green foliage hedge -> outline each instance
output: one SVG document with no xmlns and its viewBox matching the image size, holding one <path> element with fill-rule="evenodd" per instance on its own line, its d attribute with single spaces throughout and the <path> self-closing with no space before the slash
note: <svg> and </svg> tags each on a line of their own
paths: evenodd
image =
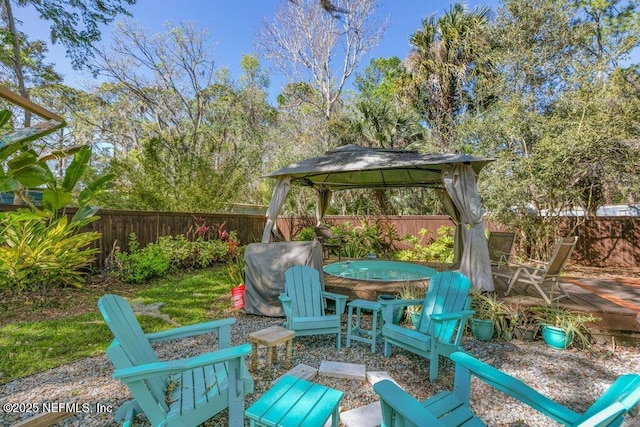
<svg viewBox="0 0 640 427">
<path fill-rule="evenodd" d="M 201 269 L 211 266 L 215 263 L 225 262 L 236 256 L 238 243 L 233 232 L 224 240 L 215 239 L 209 240 L 200 239 L 190 240 L 183 235 L 173 236 L 163 236 L 159 238 L 157 243 L 152 243 L 140 249 L 135 233 L 131 233 L 129 244 L 129 252 L 120 252 L 116 254 L 117 264 L 117 276 L 126 283 L 135 284 L 151 279 L 164 276 L 170 272 L 182 270 Z"/>
</svg>

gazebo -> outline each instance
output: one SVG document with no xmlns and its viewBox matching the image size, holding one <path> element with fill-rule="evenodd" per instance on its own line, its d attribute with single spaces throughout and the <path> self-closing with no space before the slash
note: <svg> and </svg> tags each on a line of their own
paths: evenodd
<svg viewBox="0 0 640 427">
<path fill-rule="evenodd" d="M 270 243 L 276 224 L 276 219 L 292 183 L 312 187 L 317 193 L 316 219 L 320 226 L 334 191 L 360 188 L 433 187 L 448 213 L 456 224 L 456 240 L 455 261 L 460 263 L 460 271 L 469 277 L 476 288 L 482 291 L 494 291 L 488 250 L 482 222 L 483 212 L 477 188 L 477 176 L 481 169 L 493 159 L 478 158 L 462 154 L 421 154 L 415 151 L 366 147 L 353 145 L 348 145 L 327 152 L 323 155 L 307 159 L 288 165 L 264 176 L 277 179 L 267 213 L 267 222 L 262 238 L 262 244 Z"/>
</svg>

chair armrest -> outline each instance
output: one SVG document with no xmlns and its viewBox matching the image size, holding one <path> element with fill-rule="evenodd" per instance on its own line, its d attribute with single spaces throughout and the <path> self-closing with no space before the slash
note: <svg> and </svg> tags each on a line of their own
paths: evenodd
<svg viewBox="0 0 640 427">
<path fill-rule="evenodd" d="M 470 373 L 484 382 L 527 405 L 563 424 L 568 425 L 575 424 L 580 417 L 579 414 L 554 401 L 543 395 L 531 387 L 519 380 L 493 367 L 482 362 L 463 352 L 454 352 L 450 357 L 456 364 L 470 371 Z"/>
<path fill-rule="evenodd" d="M 416 425 L 443 426 L 445 425 L 433 414 L 426 409 L 422 404 L 391 381 L 387 380 L 382 380 L 373 385 L 373 389 L 380 397 L 382 405 L 383 418 L 385 414 L 385 405 L 387 405 L 408 421 Z M 383 419 L 383 421 L 392 421 Z"/>
<path fill-rule="evenodd" d="M 396 307 L 406 307 L 411 306 L 420 305 L 424 303 L 424 298 L 419 299 L 406 299 L 384 300 L 378 300 L 382 308 L 383 323 L 392 323 L 393 317 L 393 312 Z"/>
<path fill-rule="evenodd" d="M 113 375 L 113 379 L 120 379 L 123 383 L 145 380 L 157 376 L 163 376 L 214 364 L 226 362 L 234 359 L 241 358 L 250 354 L 252 350 L 251 344 L 243 344 L 241 345 L 232 347 L 196 356 L 169 361 L 161 361 L 143 365 L 116 370 Z"/>
<path fill-rule="evenodd" d="M 396 307 L 401 306 L 408 307 L 406 306 L 420 305 L 424 303 L 424 297 L 419 299 L 406 299 L 384 300 L 379 300 L 376 302 L 380 303 L 383 308 L 383 310 L 385 306 L 391 306 Z"/>
<path fill-rule="evenodd" d="M 221 328 L 228 327 L 236 323 L 236 318 L 227 318 L 218 320 L 181 327 L 175 328 L 170 330 L 153 333 L 145 334 L 148 340 L 152 343 L 195 336 L 217 331 Z"/>
<path fill-rule="evenodd" d="M 465 311 L 453 313 L 448 313 L 432 314 L 431 319 L 438 321 L 460 320 L 464 319 L 469 318 L 475 314 L 475 310 L 465 310 Z"/>
<path fill-rule="evenodd" d="M 336 314 L 340 315 L 344 313 L 348 296 L 324 291 L 322 291 L 323 298 L 334 300 L 336 304 Z"/>
<path fill-rule="evenodd" d="M 588 423 L 589 420 L 612 420 L 621 414 L 631 410 L 637 405 L 640 400 L 640 375 L 636 374 L 626 374 L 617 378 L 615 382 L 589 407 L 580 420 L 580 425 L 601 425 L 595 422 Z M 610 410 L 614 406 L 621 405 L 622 411 L 615 412 Z"/>
<path fill-rule="evenodd" d="M 278 297 L 281 303 L 285 304 L 289 304 L 292 300 L 292 298 L 285 294 L 280 294 Z"/>
<path fill-rule="evenodd" d="M 613 404 L 601 410 L 586 418 L 580 420 L 578 424 L 575 425 L 578 427 L 588 427 L 604 425 L 609 425 L 609 422 L 620 416 L 624 414 L 628 409 L 623 406 L 620 402 L 614 402 Z"/>
</svg>

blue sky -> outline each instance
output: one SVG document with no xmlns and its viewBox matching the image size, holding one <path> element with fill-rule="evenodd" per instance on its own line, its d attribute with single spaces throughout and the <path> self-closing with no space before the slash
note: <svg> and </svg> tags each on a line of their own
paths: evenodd
<svg viewBox="0 0 640 427">
<path fill-rule="evenodd" d="M 195 22 L 199 28 L 207 28 L 210 32 L 211 39 L 215 44 L 214 53 L 217 66 L 229 68 L 233 76 L 238 77 L 240 73 L 240 58 L 244 53 L 255 53 L 254 44 L 255 36 L 264 20 L 272 16 L 280 0 L 238 0 L 234 1 L 210 0 L 138 0 L 136 5 L 130 8 L 134 19 L 148 31 L 152 33 L 162 32 L 164 24 L 170 20 L 176 23 L 190 21 Z M 421 27 L 421 20 L 434 14 L 442 14 L 454 1 L 388 0 L 379 4 L 378 13 L 380 18 L 390 16 L 390 24 L 381 42 L 361 64 L 360 70 L 367 65 L 371 58 L 397 56 L 403 59 L 409 51 L 408 36 Z M 49 61 L 56 64 L 56 69 L 64 75 L 66 84 L 81 87 L 92 79 L 87 73 L 79 73 L 72 70 L 61 46 L 56 45 L 50 48 Z M 35 13 L 18 7 L 15 12 L 17 18 L 22 20 L 24 24 L 22 28 L 32 39 L 48 40 L 48 29 Z M 498 0 L 470 1 L 462 2 L 470 8 L 480 5 L 488 6 L 495 11 L 498 6 Z M 272 100 L 280 91 L 285 83 L 281 77 L 273 76 L 270 90 Z M 111 37 L 111 28 L 106 26 L 103 30 L 103 43 L 108 45 Z"/>
</svg>

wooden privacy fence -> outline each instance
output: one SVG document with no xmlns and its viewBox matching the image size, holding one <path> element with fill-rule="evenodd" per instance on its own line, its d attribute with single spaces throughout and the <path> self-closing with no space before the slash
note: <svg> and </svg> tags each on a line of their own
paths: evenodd
<svg viewBox="0 0 640 427">
<path fill-rule="evenodd" d="M 640 217 L 597 217 L 593 219 L 588 219 L 577 227 L 576 233 L 579 237 L 572 259 L 579 264 L 600 267 L 640 267 Z M 576 218 L 567 218 L 567 228 L 571 229 L 576 222 Z"/>
<path fill-rule="evenodd" d="M 266 222 L 264 215 L 187 213 L 117 210 L 102 210 L 98 212 L 99 220 L 91 224 L 87 229 L 100 232 L 103 236 L 93 245 L 101 250 L 95 263 L 101 268 L 116 244 L 123 252 L 128 250 L 129 235 L 135 232 L 141 248 L 149 243 L 156 242 L 159 236 L 186 234 L 195 225 L 195 218 L 200 217 L 210 226 L 223 224 L 226 231 L 236 231 L 241 244 L 246 244 L 260 241 Z M 582 265 L 605 267 L 640 267 L 640 217 L 598 217 L 586 221 L 577 228 L 578 242 L 572 257 L 572 261 Z M 442 226 L 450 226 L 454 223 L 446 216 L 326 216 L 325 223 L 336 225 L 349 222 L 353 227 L 361 226 L 365 220 L 372 224 L 377 219 L 383 222 L 394 224 L 400 237 L 410 234 L 417 236 L 422 228 L 432 231 L 427 237 L 437 237 L 437 229 Z M 290 216 L 277 218 L 278 227 L 287 240 L 305 227 L 315 225 L 315 217 Z M 490 230 L 505 230 L 502 226 L 485 221 L 485 229 Z M 0 211 L 15 210 L 15 206 L 0 205 Z M 567 229 L 571 229 L 577 219 L 567 218 Z M 75 214 L 75 209 L 67 209 L 70 215 Z"/>
</svg>

